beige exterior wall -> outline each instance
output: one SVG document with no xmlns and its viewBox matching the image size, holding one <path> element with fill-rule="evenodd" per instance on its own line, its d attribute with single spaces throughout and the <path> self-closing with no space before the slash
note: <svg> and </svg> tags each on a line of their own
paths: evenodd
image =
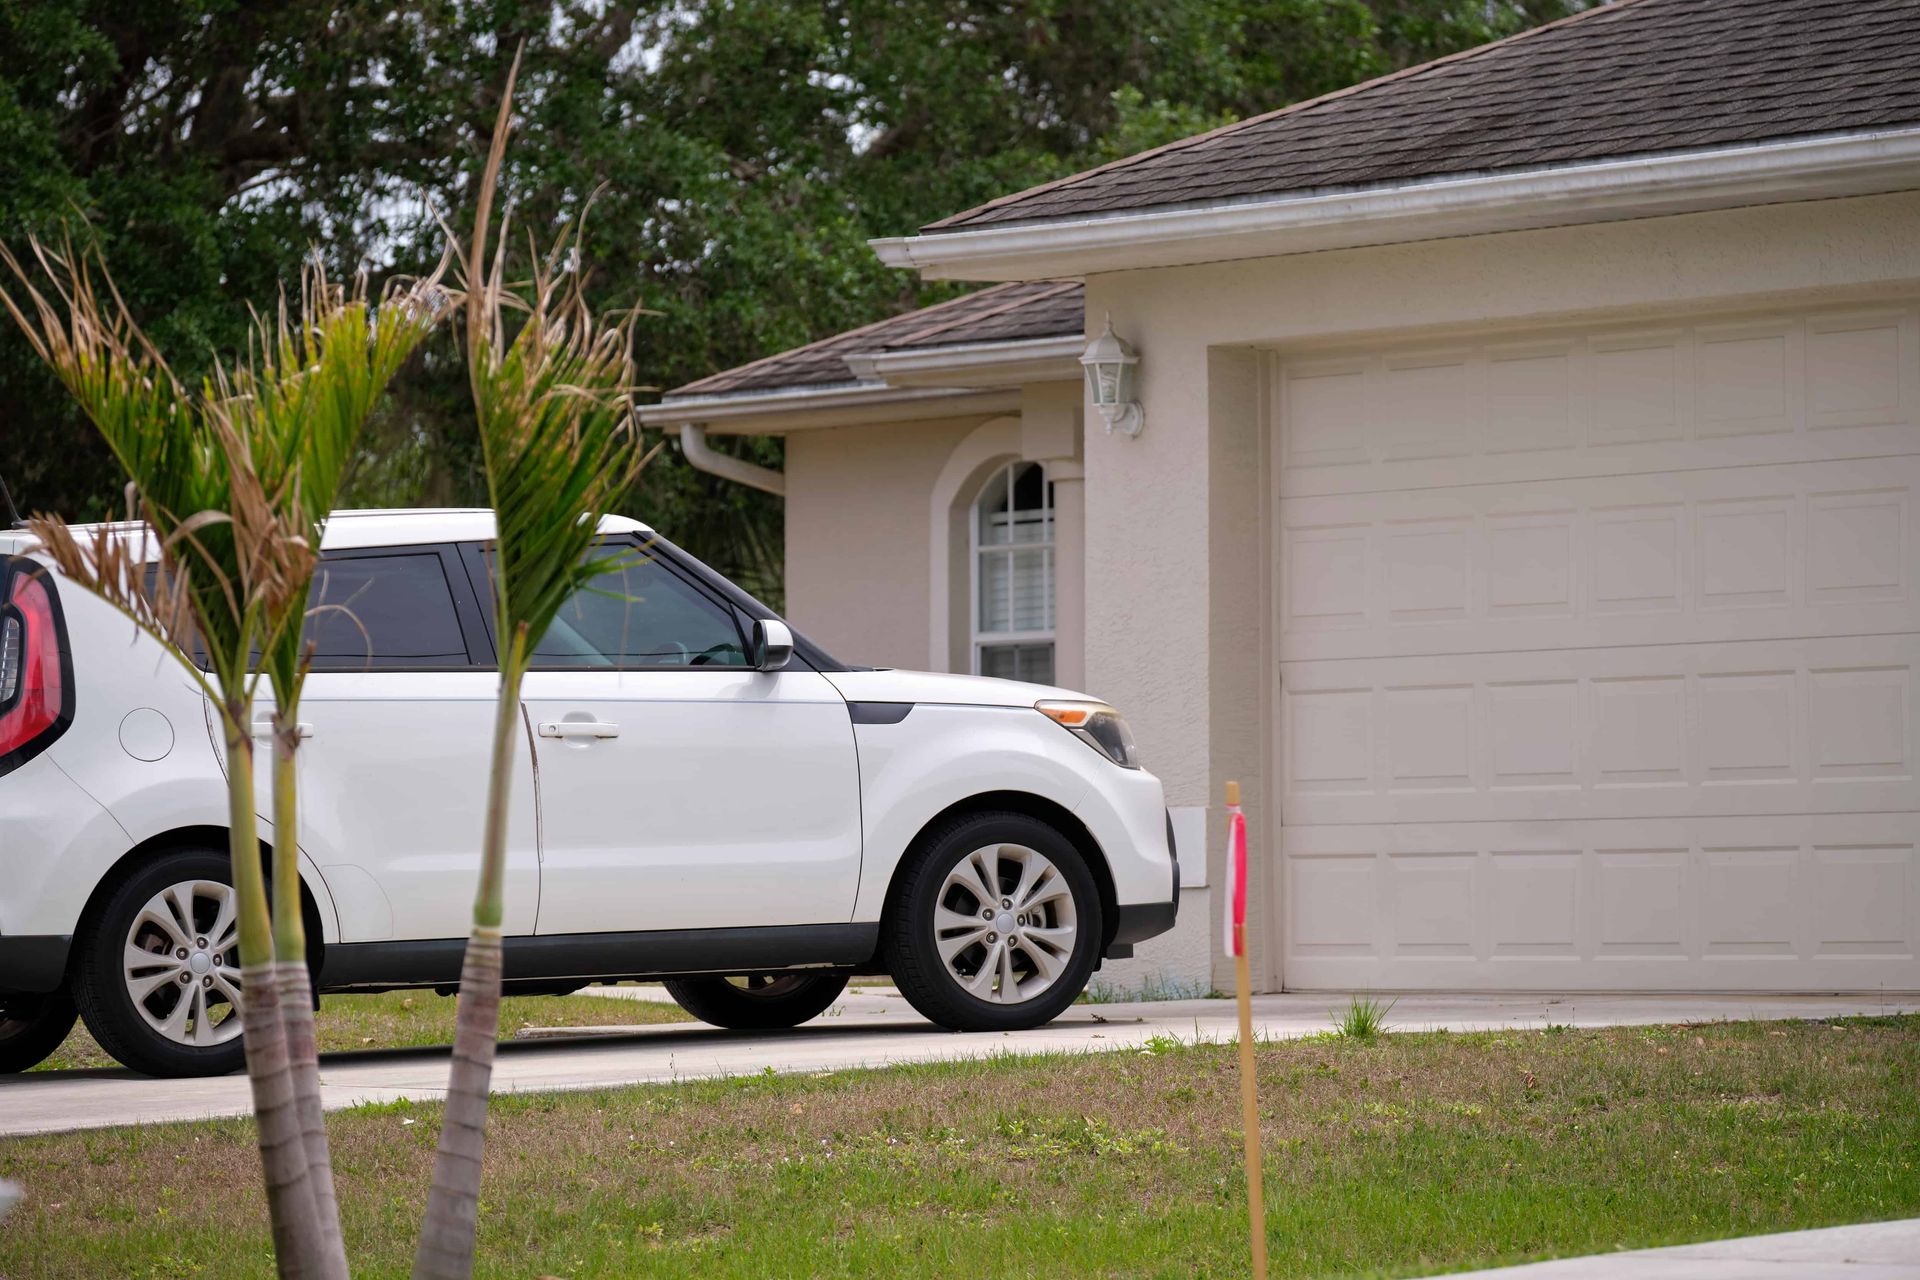
<svg viewBox="0 0 1920 1280">
<path fill-rule="evenodd" d="M 1083 671 L 1083 566 L 1078 383 L 1070 380 L 1022 387 L 1016 413 L 798 430 L 786 436 L 786 616 L 844 662 L 907 668 L 964 671 L 970 667 L 971 511 L 983 483 L 1008 461 L 1021 458 L 1044 463 L 1056 485 L 1056 683 L 1079 688 Z"/>
<path fill-rule="evenodd" d="M 921 670 L 929 659 L 929 560 L 933 534 L 928 508 L 935 483 L 956 446 L 987 419 L 970 417 L 799 431 L 787 436 L 785 517 L 787 614 L 797 627 L 844 662 Z"/>
<path fill-rule="evenodd" d="M 1139 350 L 1146 431 L 1135 440 L 1089 432 L 1084 460 L 1086 683 L 1128 712 L 1149 767 L 1166 779 L 1170 805 L 1207 807 L 1210 881 L 1218 885 L 1224 830 L 1219 814 L 1221 784 L 1230 777 L 1245 782 L 1257 862 L 1270 864 L 1273 832 L 1268 799 L 1271 599 L 1267 521 L 1271 504 L 1264 379 L 1268 349 L 1299 349 L 1364 336 L 1659 314 L 1665 310 L 1766 305 L 1784 299 L 1836 300 L 1911 291 L 1920 280 L 1920 193 L 1905 193 L 1097 276 L 1088 280 L 1087 312 L 1095 318 L 1110 313 L 1116 330 Z M 1210 889 L 1188 894 L 1177 935 L 1145 945 L 1128 970 L 1180 983 L 1199 982 L 1191 929 L 1219 930 Z M 1276 956 L 1255 957 L 1270 986 L 1282 980 Z M 1231 982 L 1214 948 L 1214 983 Z"/>
<path fill-rule="evenodd" d="M 1117 331 L 1141 351 L 1146 430 L 1137 440 L 1105 435 L 1093 413 L 1073 414 L 1073 383 L 1024 387 L 1017 413 L 794 430 L 787 437 L 787 591 L 792 620 L 845 660 L 879 665 L 966 668 L 966 504 L 993 461 L 1017 455 L 1047 461 L 1057 481 L 1059 681 L 1115 702 L 1131 719 L 1148 765 L 1166 781 L 1169 803 L 1206 833 L 1205 886 L 1188 888 L 1177 930 L 1102 972 L 1108 987 L 1186 990 L 1231 984 L 1217 947 L 1224 781 L 1241 781 L 1255 837 L 1257 936 L 1278 937 L 1278 895 L 1265 880 L 1274 847 L 1271 722 L 1273 669 L 1272 481 L 1266 380 L 1273 354 L 1368 339 L 1510 328 L 1910 293 L 1920 282 L 1920 192 L 1104 275 L 1088 279 L 1087 315 L 1111 314 Z M 1255 955 L 1256 972 L 1269 987 L 1284 981 L 1277 952 Z"/>
</svg>

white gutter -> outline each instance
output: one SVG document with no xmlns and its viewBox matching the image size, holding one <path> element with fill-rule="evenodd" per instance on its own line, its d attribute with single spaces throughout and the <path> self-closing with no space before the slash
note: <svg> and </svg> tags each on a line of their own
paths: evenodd
<svg viewBox="0 0 1920 1280">
<path fill-rule="evenodd" d="M 948 399 L 970 393 L 964 388 L 896 388 L 876 381 L 852 385 L 788 388 L 672 398 L 636 409 L 636 417 L 649 426 L 672 426 L 689 421 L 710 424 L 781 414 L 864 410 L 872 406 L 913 404 L 922 401 Z"/>
<path fill-rule="evenodd" d="M 857 376 L 880 379 L 891 386 L 1001 386 L 1080 377 L 1078 359 L 1086 343 L 1078 332 L 1057 337 L 900 350 L 849 355 L 845 361 Z"/>
<path fill-rule="evenodd" d="M 683 454 L 695 468 L 737 483 L 781 496 L 785 494 L 784 476 L 781 472 L 726 455 L 712 449 L 706 439 L 704 429 L 695 423 L 688 422 L 681 425 L 680 441 Z"/>
<path fill-rule="evenodd" d="M 1787 141 L 1291 197 L 1259 198 L 1184 208 L 871 240 L 870 244 L 886 265 L 917 270 L 924 278 L 1012 281 L 1266 256 L 1782 202 L 1920 188 L 1920 128 L 1904 127 L 1841 136 Z"/>
</svg>

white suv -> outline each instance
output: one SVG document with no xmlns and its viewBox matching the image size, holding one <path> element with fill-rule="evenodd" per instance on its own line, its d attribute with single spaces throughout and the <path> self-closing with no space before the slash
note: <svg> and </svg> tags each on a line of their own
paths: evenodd
<svg viewBox="0 0 1920 1280">
<path fill-rule="evenodd" d="M 1179 885 L 1160 781 L 1138 767 L 1126 725 L 1112 709 L 1070 691 L 991 679 L 846 667 L 791 631 L 750 596 L 632 520 L 607 518 L 601 539 L 630 564 L 561 611 L 525 681 L 507 860 L 507 992 L 562 993 L 592 982 L 656 977 L 696 1017 L 729 1028 L 791 1027 L 821 1013 L 853 974 L 888 973 L 922 1014 L 952 1029 L 1001 1030 L 1041 1025 L 1065 1009 L 1101 962 L 1172 926 Z M 229 1071 L 241 1062 L 220 736 L 206 701 L 169 654 L 36 558 L 25 533 L 0 533 L 0 1071 L 25 1070 L 56 1048 L 79 1013 L 107 1052 L 138 1071 L 182 1075 Z M 349 609 L 316 611 L 309 626 L 316 657 L 301 706 L 302 867 L 318 991 L 455 988 L 477 870 L 496 674 L 488 595 L 489 511 L 340 512 L 328 522 L 314 599 Z M 273 839 L 268 794 L 261 795 L 264 841 Z"/>
</svg>

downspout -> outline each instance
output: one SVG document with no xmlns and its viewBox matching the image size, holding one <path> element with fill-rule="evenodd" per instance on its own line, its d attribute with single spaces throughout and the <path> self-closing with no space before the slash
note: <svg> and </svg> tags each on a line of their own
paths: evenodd
<svg viewBox="0 0 1920 1280">
<path fill-rule="evenodd" d="M 711 447 L 702 426 L 690 422 L 680 425 L 680 439 L 681 451 L 689 463 L 697 469 L 731 481 L 777 495 L 785 496 L 784 473 L 718 452 Z"/>
</svg>

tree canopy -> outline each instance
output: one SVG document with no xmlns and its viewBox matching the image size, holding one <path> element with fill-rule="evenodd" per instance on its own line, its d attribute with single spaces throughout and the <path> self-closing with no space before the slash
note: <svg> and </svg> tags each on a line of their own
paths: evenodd
<svg viewBox="0 0 1920 1280">
<path fill-rule="evenodd" d="M 265 306 L 316 252 L 334 273 L 427 271 L 442 252 L 441 212 L 469 207 L 507 57 L 523 38 L 529 47 L 517 102 L 524 123 L 505 180 L 517 224 L 542 239 L 594 197 L 580 259 L 593 265 L 592 307 L 642 307 L 637 354 L 641 376 L 660 389 L 954 293 L 883 267 L 864 244 L 1025 186 L 1510 33 L 1583 7 L 1587 0 L 750 0 L 418 0 L 410 5 L 222 0 L 8 0 L 0 5 L 0 240 L 72 230 L 95 238 L 136 315 L 183 374 L 245 344 L 244 300 Z M 350 485 L 356 504 L 469 503 L 484 497 L 464 374 L 452 350 L 434 350 L 399 382 Z M 0 333 L 0 471 L 20 506 L 84 518 L 118 510 L 116 469 L 15 333 Z M 779 592 L 779 501 L 695 472 L 668 454 L 626 506 L 752 588 Z M 777 465 L 778 441 L 740 440 L 729 446 Z"/>
</svg>

